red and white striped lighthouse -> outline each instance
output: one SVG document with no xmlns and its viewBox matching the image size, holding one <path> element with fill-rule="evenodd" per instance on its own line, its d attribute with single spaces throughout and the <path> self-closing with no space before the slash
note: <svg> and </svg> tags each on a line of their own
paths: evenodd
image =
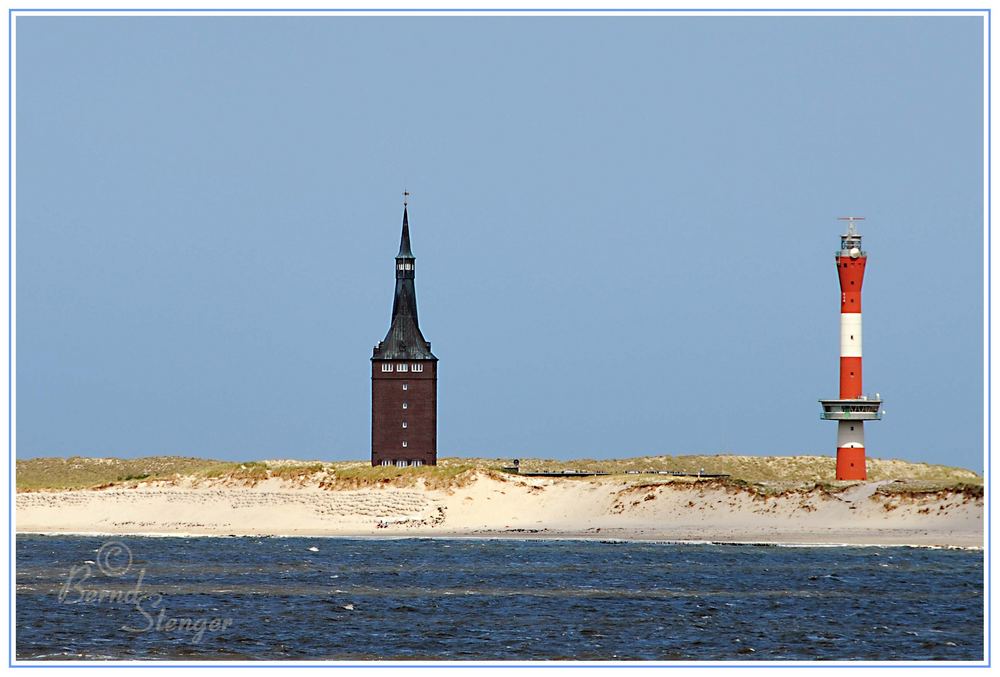
<svg viewBox="0 0 1000 677">
<path fill-rule="evenodd" d="M 820 400 L 823 407 L 822 419 L 838 421 L 836 480 L 865 480 L 867 476 L 863 426 L 865 420 L 879 420 L 881 416 L 881 398 L 877 394 L 873 397 L 864 396 L 862 388 L 862 329 L 861 294 L 867 255 L 861 248 L 861 235 L 856 232 L 856 223 L 864 217 L 843 217 L 839 220 L 847 221 L 847 232 L 841 236 L 841 245 L 835 256 L 841 291 L 840 352 L 840 392 L 837 400 Z"/>
</svg>

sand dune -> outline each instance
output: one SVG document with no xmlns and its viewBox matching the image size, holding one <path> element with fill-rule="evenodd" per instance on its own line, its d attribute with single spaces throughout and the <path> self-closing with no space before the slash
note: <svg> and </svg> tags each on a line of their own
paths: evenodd
<svg viewBox="0 0 1000 677">
<path fill-rule="evenodd" d="M 859 484 L 837 494 L 815 488 L 765 496 L 749 489 L 710 481 L 637 482 L 619 477 L 552 479 L 478 473 L 467 483 L 447 489 L 428 489 L 420 482 L 412 487 L 375 486 L 353 490 L 323 488 L 315 484 L 272 478 L 247 486 L 223 480 L 139 482 L 133 486 L 89 490 L 22 492 L 16 496 L 16 531 L 139 534 L 394 536 L 479 536 L 605 538 L 743 542 L 800 543 L 896 544 L 981 547 L 983 540 L 983 498 L 956 489 L 924 494 L 885 494 L 877 490 L 884 481 Z"/>
</svg>

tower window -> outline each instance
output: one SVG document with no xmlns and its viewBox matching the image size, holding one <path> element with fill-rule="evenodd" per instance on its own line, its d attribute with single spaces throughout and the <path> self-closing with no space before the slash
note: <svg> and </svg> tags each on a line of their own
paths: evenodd
<svg viewBox="0 0 1000 677">
<path fill-rule="evenodd" d="M 412 460 L 411 462 L 411 466 L 416 466 L 418 467 L 423 465 L 423 461 L 421 460 Z"/>
<path fill-rule="evenodd" d="M 407 402 L 403 402 L 402 405 L 402 409 L 408 409 L 408 404 Z"/>
<path fill-rule="evenodd" d="M 405 363 L 401 363 L 396 365 L 396 371 L 399 372 L 407 372 L 408 370 L 408 365 Z"/>
<path fill-rule="evenodd" d="M 382 366 L 382 371 L 385 372 L 392 372 L 393 370 L 393 365 L 389 363 L 383 363 Z"/>
<path fill-rule="evenodd" d="M 412 371 L 415 372 L 422 372 L 423 370 L 423 365 L 421 364 L 416 363 L 412 364 Z"/>
<path fill-rule="evenodd" d="M 409 426 L 408 425 L 406 421 L 403 421 L 402 424 L 402 428 L 405 429 Z M 853 431 L 853 426 L 852 429 Z"/>
<path fill-rule="evenodd" d="M 397 460 L 394 464 L 398 467 L 406 467 L 408 461 L 404 460 Z"/>
<path fill-rule="evenodd" d="M 402 441 L 402 447 L 406 448 L 407 446 L 407 441 Z"/>
<path fill-rule="evenodd" d="M 408 389 L 408 384 L 404 383 L 403 385 L 402 383 L 402 389 L 403 391 L 407 391 Z"/>
<path fill-rule="evenodd" d="M 392 465 L 392 461 L 388 459 L 384 459 L 380 462 L 382 466 L 388 466 Z"/>
</svg>

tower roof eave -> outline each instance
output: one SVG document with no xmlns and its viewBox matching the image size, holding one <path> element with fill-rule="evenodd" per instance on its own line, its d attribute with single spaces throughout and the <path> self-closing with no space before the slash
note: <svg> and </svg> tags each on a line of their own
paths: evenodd
<svg viewBox="0 0 1000 677">
<path fill-rule="evenodd" d="M 392 355 L 380 354 L 370 358 L 370 362 L 397 361 L 432 362 L 438 362 L 440 359 L 435 356 L 431 355 L 428 357 L 418 357 L 398 355 Z"/>
</svg>

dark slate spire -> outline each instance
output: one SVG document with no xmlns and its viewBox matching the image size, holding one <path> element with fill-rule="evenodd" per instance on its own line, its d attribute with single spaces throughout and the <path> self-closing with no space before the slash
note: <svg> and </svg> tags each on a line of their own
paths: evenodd
<svg viewBox="0 0 1000 677">
<path fill-rule="evenodd" d="M 411 249 L 408 221 L 407 207 L 404 201 L 404 210 L 402 232 L 399 252 L 396 257 L 398 259 L 404 258 L 409 259 L 414 259 Z"/>
<path fill-rule="evenodd" d="M 419 329 L 414 279 L 415 259 L 411 251 L 407 209 L 404 201 L 404 210 L 402 232 L 399 252 L 396 257 L 396 280 L 391 325 L 385 339 L 376 346 L 373 352 L 373 359 L 438 359 L 430 352 L 430 343 L 425 340 Z"/>
</svg>

